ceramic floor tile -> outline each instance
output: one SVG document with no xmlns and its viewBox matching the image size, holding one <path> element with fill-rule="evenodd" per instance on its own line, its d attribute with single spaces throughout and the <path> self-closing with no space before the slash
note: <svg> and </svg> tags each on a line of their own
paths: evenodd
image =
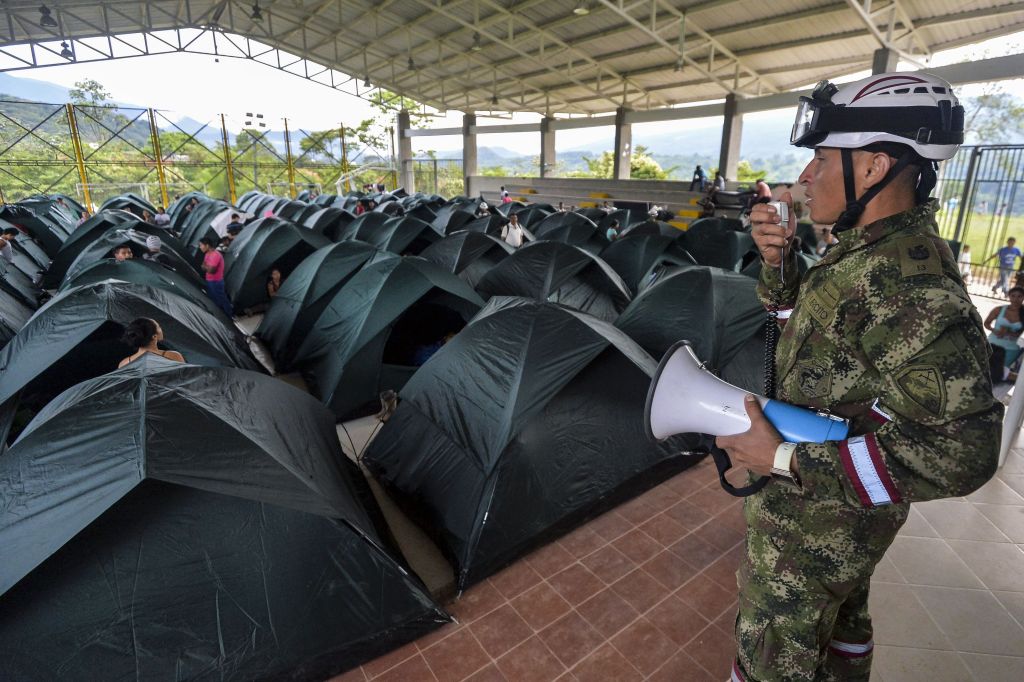
<svg viewBox="0 0 1024 682">
<path fill-rule="evenodd" d="M 876 646 L 874 652 L 872 679 L 874 679 L 876 670 L 888 682 L 920 682 L 924 680 L 931 682 L 965 682 L 971 679 L 967 667 L 956 652 L 914 648 L 883 646 Z"/>
<path fill-rule="evenodd" d="M 951 643 L 932 620 L 909 586 L 882 583 L 872 585 L 870 593 L 869 607 L 874 629 L 874 642 L 881 645 L 930 649 L 952 649 Z"/>
<path fill-rule="evenodd" d="M 918 506 L 918 510 L 940 537 L 950 539 L 989 540 L 999 542 L 1006 542 L 1006 536 L 995 527 L 991 521 L 969 502 L 942 500 Z"/>
<path fill-rule="evenodd" d="M 998 478 L 1014 491 L 1023 496 L 1024 496 L 1024 474 L 1019 474 L 999 473 Z"/>
<path fill-rule="evenodd" d="M 979 489 L 967 497 L 968 501 L 992 504 L 1011 504 L 1024 505 L 1024 496 L 1015 491 L 1002 480 L 997 477 L 991 480 Z"/>
<path fill-rule="evenodd" d="M 909 584 L 955 587 L 983 588 L 982 583 L 944 540 L 936 538 L 897 537 L 886 554 Z"/>
<path fill-rule="evenodd" d="M 941 631 L 954 643 L 958 651 L 1007 655 L 1019 655 L 1024 649 L 1024 629 L 1008 614 L 1006 610 L 991 593 L 985 590 L 972 590 L 922 586 L 912 586 L 912 590 Z"/>
<path fill-rule="evenodd" d="M 1019 624 L 1024 628 L 1024 592 L 1010 592 L 994 591 L 993 594 L 996 598 Z"/>
<path fill-rule="evenodd" d="M 872 582 L 899 583 L 905 583 L 906 581 L 892 562 L 888 556 L 884 556 L 876 566 L 872 578 Z"/>
<path fill-rule="evenodd" d="M 1003 533 L 1012 541 L 1016 543 L 1024 543 L 1024 505 L 1009 505 L 975 504 L 974 506 Z M 980 537 L 972 539 L 985 539 Z"/>
<path fill-rule="evenodd" d="M 1018 682 L 1024 679 L 1024 657 L 1016 657 L 998 656 L 970 653 L 961 653 L 960 656 L 972 674 L 975 681 L 982 682 Z"/>
<path fill-rule="evenodd" d="M 960 557 L 965 562 L 990 590 L 1024 591 L 1024 554 L 1018 546 L 1009 543 L 981 542 L 966 540 L 948 540 L 947 542 Z"/>
<path fill-rule="evenodd" d="M 1024 456 L 1018 451 L 1009 453 L 1005 462 L 999 470 L 999 473 L 1004 474 L 1024 474 Z"/>
<path fill-rule="evenodd" d="M 899 532 L 900 535 L 918 537 L 939 537 L 935 529 L 931 527 L 917 508 L 918 505 L 912 505 L 910 511 L 907 521 L 901 528 Z"/>
</svg>

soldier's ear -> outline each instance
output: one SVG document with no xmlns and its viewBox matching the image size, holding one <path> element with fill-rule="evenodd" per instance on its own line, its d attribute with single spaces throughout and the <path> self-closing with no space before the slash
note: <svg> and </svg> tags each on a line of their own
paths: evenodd
<svg viewBox="0 0 1024 682">
<path fill-rule="evenodd" d="M 867 189 L 879 183 L 885 177 L 896 162 L 896 159 L 882 152 L 869 152 L 861 156 L 864 162 L 861 170 L 863 187 Z"/>
</svg>

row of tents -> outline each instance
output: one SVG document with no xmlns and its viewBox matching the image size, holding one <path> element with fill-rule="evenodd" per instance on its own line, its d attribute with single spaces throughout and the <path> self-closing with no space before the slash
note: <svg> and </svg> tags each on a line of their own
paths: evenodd
<svg viewBox="0 0 1024 682">
<path fill-rule="evenodd" d="M 0 484 L 18 499 L 0 510 L 0 543 L 18 557 L 0 568 L 0 649 L 0 678 L 61 680 L 101 666 L 113 676 L 323 679 L 420 636 L 449 619 L 404 562 L 359 469 L 342 454 L 334 429 L 335 419 L 366 413 L 383 389 L 399 390 L 400 404 L 371 443 L 361 462 L 434 540 L 452 564 L 459 590 L 478 581 L 548 540 L 691 464 L 705 441 L 694 433 L 654 444 L 643 437 L 642 404 L 658 357 L 681 336 L 690 338 L 702 358 L 731 382 L 758 391 L 762 378 L 764 313 L 744 268 L 744 233 L 719 223 L 697 223 L 684 235 L 640 216 L 612 243 L 575 243 L 601 234 L 597 221 L 529 206 L 482 209 L 480 200 L 397 194 L 318 198 L 310 203 L 250 193 L 235 206 L 189 194 L 170 207 L 170 230 L 139 222 L 132 197 L 69 229 L 38 278 L 53 296 L 26 319 L 0 351 L 0 425 L 18 436 L 0 457 Z M 226 252 L 226 286 L 237 307 L 269 305 L 257 332 L 281 371 L 301 370 L 319 400 L 265 373 L 236 326 L 206 297 L 198 267 L 198 237 L 221 234 L 232 212 L 248 220 Z M 187 366 L 149 356 L 114 370 L 129 351 L 117 341 L 124 326 L 137 316 L 156 319 Z M 160 235 L 168 259 L 117 262 L 105 257 L 113 245 L 129 242 L 140 250 L 152 235 Z M 505 214 L 516 209 L 538 240 L 516 251 L 499 238 Z M 268 305 L 265 278 L 275 266 L 287 276 Z M 731 266 L 696 264 L 713 257 Z M 724 257 L 715 244 L 734 245 Z"/>
</svg>

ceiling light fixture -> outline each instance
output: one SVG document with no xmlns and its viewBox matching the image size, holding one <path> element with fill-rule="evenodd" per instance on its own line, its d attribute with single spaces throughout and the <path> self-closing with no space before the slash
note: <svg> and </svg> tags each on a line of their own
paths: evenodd
<svg viewBox="0 0 1024 682">
<path fill-rule="evenodd" d="M 472 51 L 481 51 L 481 35 L 476 31 L 473 35 L 473 42 L 471 48 Z"/>
<path fill-rule="evenodd" d="M 363 86 L 367 88 L 368 88 L 372 87 L 369 76 L 367 73 L 364 78 Z"/>
<path fill-rule="evenodd" d="M 49 27 L 54 28 L 58 26 L 57 22 L 52 16 L 50 8 L 49 8 L 44 4 L 39 7 L 40 17 L 39 25 L 42 27 Z"/>
<path fill-rule="evenodd" d="M 493 106 L 497 106 L 498 104 L 498 99 L 496 95 L 497 94 L 493 95 L 492 96 L 491 101 L 491 105 Z"/>
<path fill-rule="evenodd" d="M 70 49 L 68 44 L 66 41 L 61 43 L 62 49 L 59 56 L 73 62 L 75 58 L 73 53 Z"/>
<path fill-rule="evenodd" d="M 589 5 L 585 0 L 581 0 L 576 6 L 573 11 L 573 13 L 579 16 L 584 16 L 590 13 Z"/>
<path fill-rule="evenodd" d="M 253 21 L 259 22 L 263 19 L 260 6 L 257 2 L 252 5 L 252 11 L 250 17 Z"/>
<path fill-rule="evenodd" d="M 407 65 L 407 69 L 411 71 L 416 69 L 415 64 L 413 59 L 411 55 L 408 58 Z"/>
</svg>

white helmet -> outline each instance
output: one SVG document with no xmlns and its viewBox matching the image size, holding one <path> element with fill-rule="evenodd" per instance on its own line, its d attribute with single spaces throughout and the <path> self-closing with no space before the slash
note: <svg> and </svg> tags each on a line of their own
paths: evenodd
<svg viewBox="0 0 1024 682">
<path fill-rule="evenodd" d="M 964 111 L 947 81 L 929 74 L 908 72 L 879 74 L 839 87 L 827 81 L 818 82 L 811 97 L 801 97 L 791 136 L 791 143 L 796 146 L 856 149 L 878 142 L 898 143 L 911 148 L 924 159 L 939 161 L 952 158 L 963 141 Z"/>
</svg>

